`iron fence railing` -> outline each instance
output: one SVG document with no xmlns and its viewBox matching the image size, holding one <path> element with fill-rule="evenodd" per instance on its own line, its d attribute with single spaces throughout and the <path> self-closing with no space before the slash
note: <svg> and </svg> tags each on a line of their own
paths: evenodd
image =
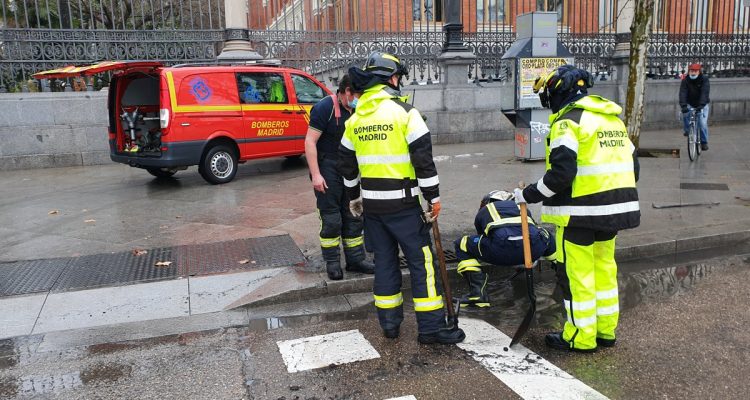
<svg viewBox="0 0 750 400">
<path fill-rule="evenodd" d="M 30 74 L 39 70 L 73 64 L 82 64 L 107 59 L 135 59 L 160 60 L 168 64 L 194 61 L 201 62 L 215 59 L 226 37 L 224 30 L 224 0 L 0 0 L 0 91 L 31 90 L 36 83 L 29 81 Z M 409 63 L 411 83 L 432 83 L 441 81 L 441 72 L 437 61 L 445 39 L 443 31 L 445 0 L 248 0 L 249 38 L 261 56 L 277 59 L 325 78 L 337 78 L 348 66 L 361 64 L 369 52 L 379 49 L 394 52 Z M 515 39 L 515 19 L 521 13 L 542 10 L 557 12 L 559 39 L 574 55 L 578 64 L 606 79 L 612 69 L 611 60 L 620 32 L 628 32 L 628 1 L 618 0 L 463 0 L 462 17 L 464 45 L 478 57 L 467 73 L 467 79 L 489 81 L 506 79 L 501 57 Z M 655 12 L 649 52 L 649 76 L 653 78 L 679 77 L 689 63 L 702 62 L 711 76 L 750 76 L 750 8 L 738 0 L 656 0 Z"/>
<path fill-rule="evenodd" d="M 34 72 L 74 64 L 84 64 L 104 60 L 158 60 L 169 64 L 193 61 L 214 61 L 225 39 L 224 26 L 224 0 L 0 0 L 0 92 L 39 90 L 39 85 L 29 78 Z M 97 88 L 101 85 L 98 81 L 88 85 Z M 52 88 L 62 91 L 63 85 Z"/>
</svg>

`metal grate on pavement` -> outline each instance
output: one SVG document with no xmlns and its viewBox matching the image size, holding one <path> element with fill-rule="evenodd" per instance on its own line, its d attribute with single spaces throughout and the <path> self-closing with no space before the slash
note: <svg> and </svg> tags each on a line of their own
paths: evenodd
<svg viewBox="0 0 750 400">
<path fill-rule="evenodd" d="M 152 281 L 165 280 L 197 275 L 207 275 L 237 270 L 263 269 L 294 265 L 302 265 L 306 262 L 303 254 L 288 234 L 269 237 L 244 239 L 222 242 L 151 249 L 140 255 L 131 252 L 109 253 L 70 258 L 23 261 L 8 263 L 0 263 L 0 297 L 51 291 L 56 292 L 87 289 L 106 286 L 115 286 Z M 159 261 L 168 261 L 172 263 L 167 266 L 156 266 Z"/>
<path fill-rule="evenodd" d="M 49 259 L 22 261 L 7 263 L 0 263 L 0 297 L 28 294 L 49 291 L 72 260 L 74 258 L 62 258 L 58 259 Z"/>
<path fill-rule="evenodd" d="M 721 183 L 701 183 L 681 182 L 680 185 L 680 189 L 691 190 L 715 190 L 728 191 L 729 189 L 727 184 Z"/>
</svg>

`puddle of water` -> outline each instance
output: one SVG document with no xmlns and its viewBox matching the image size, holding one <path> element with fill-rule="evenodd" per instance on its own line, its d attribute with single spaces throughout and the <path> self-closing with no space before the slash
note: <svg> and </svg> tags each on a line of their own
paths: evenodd
<svg viewBox="0 0 750 400">
<path fill-rule="evenodd" d="M 0 340 L 0 370 L 7 369 L 20 365 L 24 365 L 32 359 L 33 355 L 43 338 L 43 335 L 33 335 L 35 336 L 13 338 Z"/>
<path fill-rule="evenodd" d="M 287 317 L 275 317 L 253 320 L 252 319 L 247 327 L 250 331 L 263 332 L 284 328 L 296 328 L 326 322 L 360 320 L 366 319 L 371 317 L 375 314 L 375 310 L 370 307 L 366 306 L 357 310 L 322 314 L 293 316 Z"/>
<path fill-rule="evenodd" d="M 174 343 L 178 343 L 180 335 L 178 334 L 174 334 L 150 338 L 142 339 L 124 342 L 120 342 L 96 344 L 88 346 L 87 349 L 89 355 L 97 355 L 108 354 L 128 350 L 153 347 L 159 345 Z"/>
</svg>

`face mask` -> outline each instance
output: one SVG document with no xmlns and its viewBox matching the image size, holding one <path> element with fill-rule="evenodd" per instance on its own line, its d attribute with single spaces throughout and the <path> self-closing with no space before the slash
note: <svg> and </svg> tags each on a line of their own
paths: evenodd
<svg viewBox="0 0 750 400">
<path fill-rule="evenodd" d="M 550 108 L 549 96 L 548 95 L 545 89 L 538 94 L 539 96 L 542 107 L 546 108 Z"/>
<path fill-rule="evenodd" d="M 688 75 L 690 79 L 698 79 L 696 78 L 700 75 L 694 75 L 696 76 L 690 75 Z"/>
<path fill-rule="evenodd" d="M 549 101 L 548 99 L 549 107 L 553 113 L 557 113 L 561 110 L 562 104 L 565 99 L 565 94 L 556 93 L 551 96 L 549 96 Z"/>
<path fill-rule="evenodd" d="M 353 100 L 348 102 L 348 106 L 353 109 L 357 107 L 356 106 L 358 102 L 358 98 L 354 97 Z"/>
</svg>

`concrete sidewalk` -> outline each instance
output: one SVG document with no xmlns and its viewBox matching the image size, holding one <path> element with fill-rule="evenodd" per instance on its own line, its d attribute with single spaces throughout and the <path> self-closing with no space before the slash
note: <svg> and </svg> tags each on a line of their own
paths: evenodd
<svg viewBox="0 0 750 400">
<path fill-rule="evenodd" d="M 0 173 L 0 261 L 48 258 L 210 242 L 289 233 L 311 262 L 309 268 L 289 267 L 268 271 L 248 272 L 65 293 L 50 293 L 0 298 L 0 338 L 19 335 L 110 324 L 211 313 L 249 303 L 259 305 L 344 295 L 371 290 L 371 277 L 359 275 L 337 282 L 329 282 L 321 268 L 317 234 L 318 224 L 312 192 L 304 163 L 265 159 L 242 166 L 234 183 L 220 186 L 207 186 L 193 169 L 178 173 L 175 180 L 155 180 L 142 171 L 118 165 L 5 172 Z M 643 222 L 639 228 L 621 233 L 618 240 L 618 260 L 678 254 L 684 251 L 728 245 L 750 240 L 750 144 L 747 139 L 750 125 L 711 126 L 710 149 L 693 163 L 684 155 L 685 141 L 678 130 L 644 132 L 641 139 L 642 149 L 661 149 L 666 157 L 641 158 L 640 196 Z M 440 224 L 446 248 L 453 248 L 449 241 L 473 230 L 473 218 L 482 195 L 493 189 L 512 189 L 518 181 L 533 182 L 543 175 L 544 163 L 515 161 L 511 140 L 454 145 L 435 146 L 434 153 L 441 179 L 441 196 L 444 206 Z M 720 202 L 719 206 L 654 209 L 651 204 L 706 202 Z M 537 216 L 541 205 L 531 205 L 531 212 Z M 671 156 L 673 148 L 683 153 L 680 158 Z"/>
</svg>

